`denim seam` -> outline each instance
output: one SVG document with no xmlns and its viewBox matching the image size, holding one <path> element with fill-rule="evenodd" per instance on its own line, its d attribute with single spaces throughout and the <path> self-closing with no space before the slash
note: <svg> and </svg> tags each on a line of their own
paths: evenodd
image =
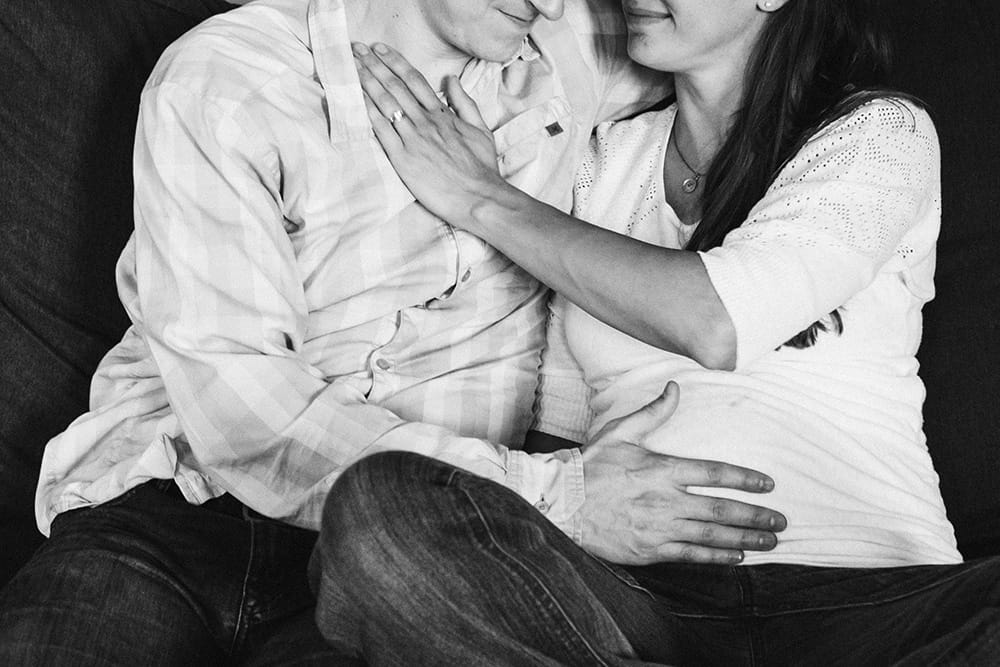
<svg viewBox="0 0 1000 667">
<path fill-rule="evenodd" d="M 652 600 L 657 600 L 656 596 L 649 590 L 640 584 L 627 570 L 621 569 L 599 557 L 595 556 L 589 552 L 584 552 L 598 563 L 622 583 L 632 589 L 644 594 Z"/>
<path fill-rule="evenodd" d="M 237 646 L 244 632 L 243 626 L 246 613 L 247 597 L 250 575 L 253 565 L 255 556 L 256 528 L 253 522 L 246 522 L 249 527 L 250 542 L 246 568 L 242 582 L 237 617 L 234 624 L 232 639 L 230 646 L 230 656 L 236 655 L 237 650 Z"/>
<path fill-rule="evenodd" d="M 761 649 L 763 644 L 755 615 L 751 614 L 742 625 L 746 636 L 745 640 L 747 644 L 751 665 L 765 664 L 766 658 Z M 729 571 L 740 591 L 741 609 L 754 609 L 754 593 L 752 583 L 745 570 L 735 567 L 730 567 Z"/>
<path fill-rule="evenodd" d="M 594 649 L 566 613 L 555 597 L 531 568 L 503 548 L 498 542 L 475 500 L 469 492 L 459 487 L 463 494 L 467 497 L 489 537 L 491 545 L 510 561 L 521 569 L 539 588 L 546 595 L 548 604 L 551 610 L 554 610 L 569 629 L 572 636 L 576 638 L 597 662 L 601 665 L 608 667 L 608 665 Z"/>
<path fill-rule="evenodd" d="M 762 618 L 771 618 L 806 613 L 865 607 L 874 607 L 902 600 L 949 583 L 956 578 L 963 576 L 968 570 L 954 572 L 948 576 L 906 592 L 875 600 L 813 606 L 767 612 L 753 612 L 754 616 Z"/>
</svg>

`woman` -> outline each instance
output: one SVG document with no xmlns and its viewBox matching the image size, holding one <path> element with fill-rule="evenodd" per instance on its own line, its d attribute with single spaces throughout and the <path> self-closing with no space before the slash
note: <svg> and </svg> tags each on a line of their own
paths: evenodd
<svg viewBox="0 0 1000 667">
<path fill-rule="evenodd" d="M 675 412 L 643 440 L 645 447 L 672 455 L 721 459 L 766 470 L 777 482 L 769 503 L 788 517 L 788 527 L 774 551 L 747 554 L 745 571 L 662 566 L 613 571 L 617 584 L 562 544 L 544 553 L 570 561 L 565 579 L 586 582 L 554 592 L 539 582 L 533 559 L 497 540 L 502 557 L 477 563 L 481 577 L 509 578 L 509 604 L 472 602 L 455 587 L 432 599 L 451 602 L 448 627 L 462 627 L 489 648 L 505 645 L 522 663 L 616 661 L 635 658 L 733 664 L 761 651 L 787 662 L 889 662 L 946 635 L 980 609 L 970 594 L 987 580 L 996 595 L 995 565 L 962 567 L 921 430 L 922 384 L 916 374 L 921 307 L 933 294 L 934 247 L 939 223 L 938 147 L 933 125 L 917 102 L 881 88 L 887 65 L 885 40 L 873 20 L 875 3 L 858 0 L 649 0 L 625 3 L 631 57 L 646 66 L 674 73 L 677 101 L 666 109 L 600 128 L 578 177 L 575 219 L 525 196 L 499 178 L 488 130 L 453 80 L 447 90 L 456 118 L 395 54 L 357 51 L 374 129 L 394 166 L 418 200 L 445 221 L 479 235 L 557 291 L 542 381 L 540 429 L 593 445 L 675 380 L 685 393 Z M 361 612 L 352 622 L 384 634 L 395 647 L 416 645 L 406 631 Z M 510 528 L 525 549 L 538 523 Z M 345 568 L 341 543 L 325 541 L 328 556 Z M 534 615 L 548 604 L 564 610 L 556 619 Z M 579 653 L 555 647 L 564 629 Z M 391 588 L 389 577 L 366 579 L 375 591 Z M 491 537 L 494 522 L 475 508 Z M 634 594 L 637 577 L 650 598 Z M 536 584 L 546 590 L 539 598 L 528 594 Z"/>
</svg>

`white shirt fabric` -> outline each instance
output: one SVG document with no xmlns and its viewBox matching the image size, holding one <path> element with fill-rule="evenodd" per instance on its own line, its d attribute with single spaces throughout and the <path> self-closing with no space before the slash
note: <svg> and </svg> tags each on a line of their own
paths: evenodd
<svg viewBox="0 0 1000 667">
<path fill-rule="evenodd" d="M 36 500 L 37 523 L 44 534 L 56 513 L 109 500 L 151 478 L 174 479 L 190 503 L 200 503 L 227 492 L 261 513 L 316 530 L 327 491 L 343 469 L 367 453 L 402 449 L 437 457 L 502 483 L 534 503 L 544 497 L 549 518 L 561 525 L 583 501 L 579 452 L 529 456 L 519 449 L 528 424 L 543 338 L 546 290 L 479 238 L 452 228 L 416 204 L 393 170 L 371 131 L 353 59 L 342 0 L 260 0 L 205 21 L 166 50 L 142 94 L 135 153 L 136 231 L 118 263 L 118 291 L 134 325 L 103 360 L 92 383 L 91 410 L 50 442 L 45 452 Z M 509 64 L 470 62 L 460 78 L 494 131 L 504 176 L 534 195 L 568 211 L 574 174 L 596 122 L 632 113 L 665 95 L 667 79 L 630 63 L 625 54 L 620 6 L 610 0 L 572 0 L 559 22 L 541 21 Z"/>
<path fill-rule="evenodd" d="M 669 379 L 680 383 L 679 409 L 644 444 L 652 450 L 684 457 L 719 460 L 760 470 L 775 478 L 775 491 L 765 495 L 707 489 L 694 491 L 766 505 L 784 513 L 789 521 L 773 552 L 746 552 L 745 564 L 790 563 L 825 566 L 876 567 L 924 563 L 952 563 L 961 561 L 922 432 L 923 384 L 917 375 L 922 305 L 933 296 L 933 276 L 940 211 L 939 158 L 936 134 L 927 113 L 906 102 L 878 99 L 824 128 L 787 164 L 742 226 L 728 234 L 722 246 L 701 254 L 711 280 L 736 327 L 738 364 L 735 372 L 707 370 L 690 359 L 646 345 L 602 323 L 559 297 L 553 303 L 535 428 L 584 443 L 611 419 L 628 415 L 660 394 Z M 576 214 L 590 222 L 664 247 L 681 248 L 694 229 L 681 223 L 663 196 L 663 157 L 676 110 L 672 108 L 600 127 L 577 181 Z M 816 344 L 803 350 L 780 346 L 785 341 L 838 307 L 844 322 L 843 334 L 820 333 Z"/>
</svg>

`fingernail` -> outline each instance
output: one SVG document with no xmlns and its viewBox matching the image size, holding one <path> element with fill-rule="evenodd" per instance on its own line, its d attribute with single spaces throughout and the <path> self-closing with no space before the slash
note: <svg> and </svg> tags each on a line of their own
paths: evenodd
<svg viewBox="0 0 1000 667">
<path fill-rule="evenodd" d="M 364 44 L 358 43 L 352 43 L 352 49 L 355 54 L 360 55 L 367 55 L 369 52 L 368 48 Z"/>
<path fill-rule="evenodd" d="M 377 43 L 373 45 L 373 50 L 380 54 L 386 54 L 390 51 L 385 44 L 381 43 Z"/>
<path fill-rule="evenodd" d="M 770 479 L 765 478 L 760 480 L 759 485 L 762 490 L 768 491 L 772 490 L 774 486 L 774 482 Z"/>
</svg>

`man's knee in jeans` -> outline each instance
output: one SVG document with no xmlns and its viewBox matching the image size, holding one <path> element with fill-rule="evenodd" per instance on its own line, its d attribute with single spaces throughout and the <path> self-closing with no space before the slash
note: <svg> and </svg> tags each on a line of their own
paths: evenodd
<svg viewBox="0 0 1000 667">
<path fill-rule="evenodd" d="M 313 558 L 313 568 L 322 565 L 324 571 L 351 572 L 354 576 L 377 579 L 384 575 L 380 568 L 391 566 L 393 548 L 399 533 L 408 531 L 413 525 L 406 517 L 405 506 L 420 505 L 422 492 L 429 491 L 430 485 L 418 476 L 409 472 L 415 459 L 425 458 L 403 452 L 383 452 L 364 458 L 347 469 L 336 481 L 326 499 L 321 524 L 321 532 Z"/>
<path fill-rule="evenodd" d="M 406 507 L 425 507 L 427 495 L 440 491 L 440 485 L 434 481 L 435 468 L 447 472 L 448 466 L 419 455 L 402 452 L 383 452 L 364 458 L 347 469 L 333 486 L 325 502 L 320 535 L 310 563 L 310 580 L 317 597 L 317 622 L 326 639 L 343 651 L 354 652 L 360 631 L 356 620 L 377 610 L 388 613 L 406 600 L 406 582 L 420 576 L 417 570 L 428 565 L 427 560 L 419 558 L 421 536 L 429 533 L 406 512 Z"/>
</svg>

